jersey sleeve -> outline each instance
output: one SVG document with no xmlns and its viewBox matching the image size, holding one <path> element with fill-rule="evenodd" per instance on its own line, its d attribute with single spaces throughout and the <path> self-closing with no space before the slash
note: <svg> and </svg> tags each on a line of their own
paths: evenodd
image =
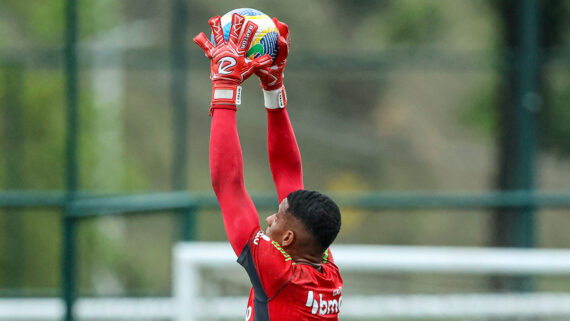
<svg viewBox="0 0 570 321">
<path fill-rule="evenodd" d="M 303 179 L 301 155 L 289 117 L 286 109 L 267 109 L 267 140 L 269 161 L 272 174 L 277 191 L 279 203 L 292 192 L 304 188 Z"/>
<path fill-rule="evenodd" d="M 251 231 L 259 229 L 259 218 L 253 202 L 245 189 L 243 174 L 243 160 L 236 122 L 235 110 L 217 109 L 213 113 L 212 117 L 209 152 L 210 160 L 210 170 L 212 185 L 220 206 L 223 216 L 224 224 L 229 241 L 235 253 L 238 257 L 246 244 Z"/>
<path fill-rule="evenodd" d="M 281 248 L 278 243 L 265 234 L 261 229 L 256 229 L 250 236 L 249 240 L 238 259 L 238 263 L 242 265 L 246 270 L 256 294 L 256 298 L 268 300 L 276 294 L 293 276 L 293 268 L 294 264 L 290 255 Z"/>
</svg>

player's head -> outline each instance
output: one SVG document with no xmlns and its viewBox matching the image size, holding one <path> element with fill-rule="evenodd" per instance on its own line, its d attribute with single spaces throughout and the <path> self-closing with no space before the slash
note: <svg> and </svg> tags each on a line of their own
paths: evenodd
<svg viewBox="0 0 570 321">
<path fill-rule="evenodd" d="M 279 242 L 281 246 L 286 247 L 291 243 L 296 245 L 297 248 L 306 248 L 322 252 L 327 249 L 336 237 L 340 229 L 341 223 L 341 218 L 340 211 L 336 203 L 326 196 L 318 192 L 306 190 L 298 190 L 291 193 L 282 202 L 279 208 L 279 212 L 271 216 L 267 220 L 268 226 L 267 233 L 270 237 Z"/>
</svg>

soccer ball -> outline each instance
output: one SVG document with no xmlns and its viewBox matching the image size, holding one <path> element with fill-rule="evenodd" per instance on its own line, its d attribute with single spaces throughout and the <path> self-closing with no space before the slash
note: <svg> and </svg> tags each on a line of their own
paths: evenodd
<svg viewBox="0 0 570 321">
<path fill-rule="evenodd" d="M 223 29 L 225 40 L 228 40 L 231 24 L 232 17 L 233 13 L 237 13 L 245 18 L 244 26 L 249 21 L 254 22 L 258 27 L 250 46 L 246 54 L 246 58 L 253 59 L 266 54 L 270 55 L 272 59 L 275 59 L 277 54 L 277 41 L 279 36 L 279 32 L 275 24 L 271 18 L 262 12 L 255 9 L 247 8 L 240 8 L 230 11 L 221 17 L 221 22 Z M 211 41 L 215 46 L 215 41 L 212 33 Z M 242 32 L 246 29 L 244 28 Z"/>
</svg>

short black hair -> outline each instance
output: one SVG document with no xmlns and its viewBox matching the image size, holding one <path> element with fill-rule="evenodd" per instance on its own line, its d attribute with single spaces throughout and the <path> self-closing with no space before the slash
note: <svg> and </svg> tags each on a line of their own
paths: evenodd
<svg viewBox="0 0 570 321">
<path fill-rule="evenodd" d="M 339 208 L 335 202 L 327 196 L 315 191 L 305 190 L 298 190 L 290 193 L 287 197 L 288 203 L 288 212 L 302 222 L 307 229 L 315 238 L 322 251 L 326 250 L 334 240 L 340 230 L 341 224 L 341 217 Z"/>
</svg>

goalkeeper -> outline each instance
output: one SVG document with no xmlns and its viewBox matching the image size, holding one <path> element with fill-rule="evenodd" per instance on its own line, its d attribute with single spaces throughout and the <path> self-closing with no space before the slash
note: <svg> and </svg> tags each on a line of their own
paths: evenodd
<svg viewBox="0 0 570 321">
<path fill-rule="evenodd" d="M 219 16 L 209 20 L 217 46 L 210 43 L 204 34 L 200 34 L 193 39 L 205 52 L 211 63 L 211 76 L 213 91 L 210 113 L 212 117 L 210 139 L 210 169 L 213 188 L 220 204 L 226 231 L 232 247 L 238 257 L 238 262 L 246 269 L 252 285 L 246 312 L 246 320 L 290 321 L 295 320 L 337 320 L 342 298 L 342 279 L 328 248 L 340 230 L 341 220 L 338 206 L 329 198 L 317 192 L 303 189 L 301 157 L 286 108 L 287 101 L 283 84 L 283 72 L 289 50 L 288 26 L 273 18 L 280 31 L 278 42 L 278 55 L 271 66 L 271 58 L 267 55 L 251 60 L 245 58 L 245 53 L 258 26 L 250 22 L 244 25 L 245 19 L 234 13 L 227 43 L 224 38 Z M 267 228 L 264 232 L 261 228 L 257 211 L 244 186 L 243 175 L 243 162 L 236 123 L 236 112 L 241 96 L 241 83 L 254 73 L 259 76 L 263 90 L 268 122 L 268 150 L 270 166 L 280 202 L 277 213 L 266 218 Z"/>
</svg>

